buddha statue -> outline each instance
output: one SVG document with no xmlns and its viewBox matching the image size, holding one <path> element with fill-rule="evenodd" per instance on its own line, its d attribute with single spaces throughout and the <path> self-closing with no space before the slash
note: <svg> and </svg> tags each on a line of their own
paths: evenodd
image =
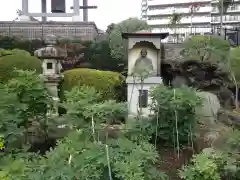
<svg viewBox="0 0 240 180">
<path fill-rule="evenodd" d="M 152 60 L 147 57 L 147 53 L 148 53 L 146 49 L 142 49 L 140 53 L 140 57 L 137 59 L 133 68 L 133 75 L 138 76 L 145 77 L 145 78 L 149 76 L 154 75 L 154 70 L 152 62 Z"/>
</svg>

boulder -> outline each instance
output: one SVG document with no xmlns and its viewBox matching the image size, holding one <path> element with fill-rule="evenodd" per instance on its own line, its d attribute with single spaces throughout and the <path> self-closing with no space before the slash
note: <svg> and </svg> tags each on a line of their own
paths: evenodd
<svg viewBox="0 0 240 180">
<path fill-rule="evenodd" d="M 236 111 L 228 110 L 224 109 L 220 109 L 222 110 L 219 110 L 218 115 L 218 120 L 228 126 L 233 126 L 239 128 L 240 128 L 240 113 Z"/>
<path fill-rule="evenodd" d="M 198 108 L 196 111 L 197 113 L 200 117 L 200 119 L 203 119 L 208 121 L 208 123 L 214 123 L 216 121 L 219 109 L 221 108 L 220 102 L 218 98 L 215 94 L 208 92 L 203 91 L 201 92 L 197 92 L 197 95 L 201 98 L 203 102 L 202 103 L 202 107 Z"/>
</svg>

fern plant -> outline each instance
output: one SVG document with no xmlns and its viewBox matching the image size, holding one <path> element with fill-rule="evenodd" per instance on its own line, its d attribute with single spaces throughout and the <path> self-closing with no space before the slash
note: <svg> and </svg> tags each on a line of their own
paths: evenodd
<svg viewBox="0 0 240 180">
<path fill-rule="evenodd" d="M 142 142 L 141 144 L 137 144 L 128 139 L 123 136 L 116 139 L 108 139 L 105 144 L 98 142 L 94 142 L 89 134 L 84 130 L 80 130 L 71 134 L 59 143 L 56 149 L 52 150 L 34 166 L 32 166 L 31 170 L 27 172 L 28 176 L 25 180 L 29 179 L 34 180 L 54 179 L 65 180 L 70 180 L 74 179 L 79 180 L 85 179 L 104 180 L 108 179 L 131 180 L 165 180 L 166 178 L 165 174 L 157 170 L 155 165 L 158 155 L 154 147 L 150 144 L 146 142 Z M 106 153 L 106 145 L 107 143 L 109 153 Z"/>
</svg>

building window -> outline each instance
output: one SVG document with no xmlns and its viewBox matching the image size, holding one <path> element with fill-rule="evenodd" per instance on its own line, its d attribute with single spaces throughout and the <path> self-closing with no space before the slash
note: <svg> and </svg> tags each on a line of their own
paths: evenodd
<svg viewBox="0 0 240 180">
<path fill-rule="evenodd" d="M 49 69 L 53 69 L 53 63 L 47 63 L 47 67 L 48 71 Z"/>
<path fill-rule="evenodd" d="M 238 9 L 239 8 L 235 5 L 231 5 L 233 6 L 230 6 L 230 10 L 233 11 Z"/>
<path fill-rule="evenodd" d="M 212 12 L 217 12 L 217 7 L 212 7 Z"/>
<path fill-rule="evenodd" d="M 139 107 L 142 108 L 146 108 L 148 105 L 148 91 L 146 90 L 139 90 Z"/>
</svg>

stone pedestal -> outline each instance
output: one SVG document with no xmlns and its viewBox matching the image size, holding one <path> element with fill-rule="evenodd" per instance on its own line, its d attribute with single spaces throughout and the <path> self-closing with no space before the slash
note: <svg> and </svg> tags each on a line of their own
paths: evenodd
<svg viewBox="0 0 240 180">
<path fill-rule="evenodd" d="M 59 82 L 63 79 L 63 75 L 62 74 L 58 74 L 50 75 L 42 74 L 41 76 L 44 80 L 45 85 L 48 90 L 50 95 L 52 96 L 52 100 L 54 101 L 53 107 L 51 109 L 48 113 L 50 115 L 58 115 L 58 105 L 60 100 L 58 96 L 58 86 Z"/>
<path fill-rule="evenodd" d="M 142 82 L 137 78 L 135 78 L 130 76 L 126 78 L 127 88 L 127 97 L 129 105 L 129 116 L 136 116 L 138 113 L 140 108 L 139 105 L 139 99 L 140 92 L 138 91 L 145 90 L 146 90 L 148 95 L 148 105 L 152 104 L 151 103 L 150 92 L 151 88 L 152 88 L 160 84 L 162 84 L 162 78 L 160 77 L 150 77 L 146 79 Z M 151 114 L 149 106 L 145 108 L 142 108 L 142 115 L 145 116 L 149 115 Z"/>
</svg>

